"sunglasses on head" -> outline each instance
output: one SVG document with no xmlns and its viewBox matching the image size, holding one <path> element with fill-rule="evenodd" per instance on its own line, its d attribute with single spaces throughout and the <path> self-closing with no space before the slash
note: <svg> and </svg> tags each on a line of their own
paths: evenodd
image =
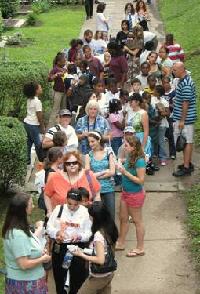
<svg viewBox="0 0 200 294">
<path fill-rule="evenodd" d="M 67 166 L 72 166 L 70 165 L 74 166 L 78 164 L 78 161 L 72 161 L 70 162 L 65 162 L 63 163 Z"/>
</svg>

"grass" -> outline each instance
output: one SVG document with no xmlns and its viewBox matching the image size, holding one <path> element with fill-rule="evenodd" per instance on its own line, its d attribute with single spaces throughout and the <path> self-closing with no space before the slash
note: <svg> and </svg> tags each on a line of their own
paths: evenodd
<svg viewBox="0 0 200 294">
<path fill-rule="evenodd" d="M 200 144 L 200 104 L 199 100 L 200 90 L 200 77 L 199 73 L 200 57 L 200 45 L 199 40 L 200 30 L 200 26 L 198 26 L 198 21 L 200 13 L 200 0 L 160 0 L 159 3 L 160 12 L 165 26 L 166 32 L 173 32 L 177 42 L 184 48 L 186 55 L 186 67 L 191 73 L 196 84 L 197 92 L 197 97 L 198 119 L 196 123 L 196 129 L 195 133 L 196 137 L 196 143 Z M 198 271 L 200 272 L 200 185 L 197 184 L 187 191 L 184 194 L 186 202 L 187 212 L 187 221 L 188 232 L 191 238 L 191 244 L 190 248 L 196 263 Z"/>
<path fill-rule="evenodd" d="M 6 54 L 10 60 L 17 60 L 21 61 L 30 60 L 42 60 L 46 62 L 49 67 L 51 67 L 53 59 L 57 53 L 64 48 L 69 47 L 69 41 L 73 38 L 77 38 L 79 35 L 81 27 L 83 23 L 84 17 L 84 12 L 82 6 L 78 6 L 74 7 L 70 6 L 62 6 L 57 8 L 53 8 L 47 13 L 40 14 L 39 18 L 41 25 L 33 27 L 24 27 L 10 30 L 5 34 L 12 34 L 16 32 L 21 32 L 25 38 L 33 39 L 33 43 L 26 47 L 21 48 L 19 47 L 10 47 L 6 48 Z M 1 56 L 3 53 L 1 50 L 0 52 Z"/>
<path fill-rule="evenodd" d="M 0 233 L 1 235 L 2 226 L 4 221 L 7 208 L 9 200 L 13 195 L 14 194 L 10 194 L 6 195 L 0 195 L 1 196 L 0 215 Z M 34 204 L 35 208 L 34 208 L 29 221 L 32 224 L 39 220 L 43 220 L 44 218 L 44 214 L 42 210 L 38 209 L 37 204 L 37 198 L 35 197 L 33 197 Z M 4 268 L 5 267 L 4 262 L 4 258 L 3 245 L 2 238 L 0 238 L 0 268 Z M 4 293 L 4 275 L 0 274 L 0 293 Z"/>
<path fill-rule="evenodd" d="M 200 0 L 190 0 L 192 1 L 184 0 L 159 0 L 159 6 L 162 18 L 165 26 L 166 32 L 173 32 L 177 42 L 181 44 L 185 51 L 186 55 L 186 66 L 188 70 L 192 72 L 192 77 L 196 83 L 197 93 L 197 101 L 198 115 L 198 119 L 196 123 L 196 143 L 200 146 L 200 105 L 198 97 L 200 96 L 200 77 L 199 73 L 200 55 L 200 42 L 199 44 L 200 26 L 198 25 L 198 21 L 200 13 Z"/>
</svg>

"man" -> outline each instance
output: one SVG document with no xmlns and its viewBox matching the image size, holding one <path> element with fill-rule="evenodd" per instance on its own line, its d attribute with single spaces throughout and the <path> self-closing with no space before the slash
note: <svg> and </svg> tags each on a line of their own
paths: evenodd
<svg viewBox="0 0 200 294">
<path fill-rule="evenodd" d="M 73 150 L 77 150 L 78 146 L 78 139 L 74 129 L 70 124 L 72 116 L 72 114 L 69 110 L 65 109 L 61 109 L 59 113 L 59 119 L 58 124 L 48 130 L 44 137 L 42 144 L 43 149 L 48 149 L 54 146 L 53 139 L 53 135 L 58 131 L 64 131 L 67 137 L 67 145 L 65 146 L 66 151 Z"/>
<path fill-rule="evenodd" d="M 103 80 L 104 76 L 104 69 L 101 63 L 98 58 L 97 58 L 92 55 L 92 51 L 89 45 L 84 45 L 83 48 L 84 58 L 88 63 L 89 69 L 92 74 L 98 78 L 98 79 Z"/>
<path fill-rule="evenodd" d="M 82 42 L 83 40 L 83 45 L 87 45 L 91 48 L 93 55 L 95 52 L 95 40 L 93 38 L 93 32 L 90 30 L 88 29 L 84 31 L 84 36 Z"/>
<path fill-rule="evenodd" d="M 177 177 L 185 176 L 189 176 L 194 169 L 192 162 L 191 164 L 192 157 L 192 153 L 194 138 L 194 124 L 197 117 L 196 104 L 196 96 L 195 87 L 194 83 L 189 75 L 188 75 L 182 62 L 178 62 L 173 65 L 173 72 L 176 78 L 180 78 L 176 88 L 176 95 L 174 103 L 173 117 L 174 125 L 174 139 L 175 144 L 181 131 L 186 139 L 186 145 L 183 152 L 184 161 L 183 164 L 179 165 L 177 171 L 172 174 Z"/>
</svg>

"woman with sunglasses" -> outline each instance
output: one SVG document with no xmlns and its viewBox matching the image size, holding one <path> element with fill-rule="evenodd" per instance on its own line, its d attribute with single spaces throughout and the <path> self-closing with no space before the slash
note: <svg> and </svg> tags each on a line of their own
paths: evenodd
<svg viewBox="0 0 200 294">
<path fill-rule="evenodd" d="M 127 135 L 125 138 L 125 150 L 127 155 L 126 160 L 123 166 L 118 164 L 117 169 L 121 172 L 122 176 L 122 192 L 120 204 L 120 232 L 118 240 L 116 247 L 116 250 L 125 250 L 125 239 L 128 232 L 129 224 L 129 214 L 132 218 L 136 229 L 136 237 L 137 239 L 136 248 L 131 250 L 127 253 L 127 257 L 133 257 L 140 256 L 144 255 L 144 227 L 142 217 L 142 207 L 144 203 L 145 193 L 143 188 L 145 173 L 146 168 L 145 157 L 140 141 L 134 136 Z"/>
<path fill-rule="evenodd" d="M 47 214 L 49 217 L 56 205 L 61 205 L 65 203 L 66 195 L 68 191 L 72 188 L 76 188 L 83 187 L 89 191 L 90 195 L 90 201 L 96 200 L 100 200 L 100 185 L 96 178 L 96 177 L 92 171 L 87 171 L 83 169 L 82 162 L 81 154 L 76 151 L 69 151 L 63 158 L 63 163 L 64 167 L 63 170 L 57 171 L 49 175 L 44 191 L 44 197 L 47 210 Z"/>
<path fill-rule="evenodd" d="M 80 205 L 82 199 L 81 192 L 76 188 L 71 188 L 68 192 L 63 205 L 57 205 L 51 215 L 47 224 L 47 232 L 53 240 L 52 261 L 53 273 L 56 286 L 56 290 L 57 294 L 62 294 L 66 293 L 64 288 L 69 286 L 69 294 L 76 294 L 88 275 L 88 271 L 84 260 L 79 257 L 74 257 L 68 261 L 68 265 L 65 264 L 66 258 L 66 253 L 69 254 L 68 249 L 68 245 L 76 245 L 81 249 L 88 247 L 88 243 L 91 233 L 91 222 L 89 217 L 88 210 L 84 206 Z M 67 255 L 71 258 L 73 256 Z M 69 279 L 68 283 L 65 282 Z M 76 165 L 70 165 L 74 167 Z"/>
</svg>

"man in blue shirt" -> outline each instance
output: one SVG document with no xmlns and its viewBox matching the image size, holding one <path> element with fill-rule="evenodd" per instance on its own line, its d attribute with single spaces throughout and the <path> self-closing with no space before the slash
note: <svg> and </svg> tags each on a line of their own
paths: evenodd
<svg viewBox="0 0 200 294">
<path fill-rule="evenodd" d="M 184 65 L 182 62 L 178 62 L 173 65 L 173 72 L 176 78 L 180 78 L 176 88 L 176 96 L 174 102 L 173 118 L 174 124 L 174 141 L 176 142 L 181 130 L 183 135 L 186 139 L 186 145 L 183 152 L 184 158 L 184 163 L 178 166 L 178 170 L 172 174 L 177 177 L 190 175 L 194 168 L 193 164 L 191 163 L 194 138 L 194 124 L 197 117 L 196 104 L 196 97 L 195 86 L 193 81 L 189 75 L 188 75 Z"/>
</svg>

